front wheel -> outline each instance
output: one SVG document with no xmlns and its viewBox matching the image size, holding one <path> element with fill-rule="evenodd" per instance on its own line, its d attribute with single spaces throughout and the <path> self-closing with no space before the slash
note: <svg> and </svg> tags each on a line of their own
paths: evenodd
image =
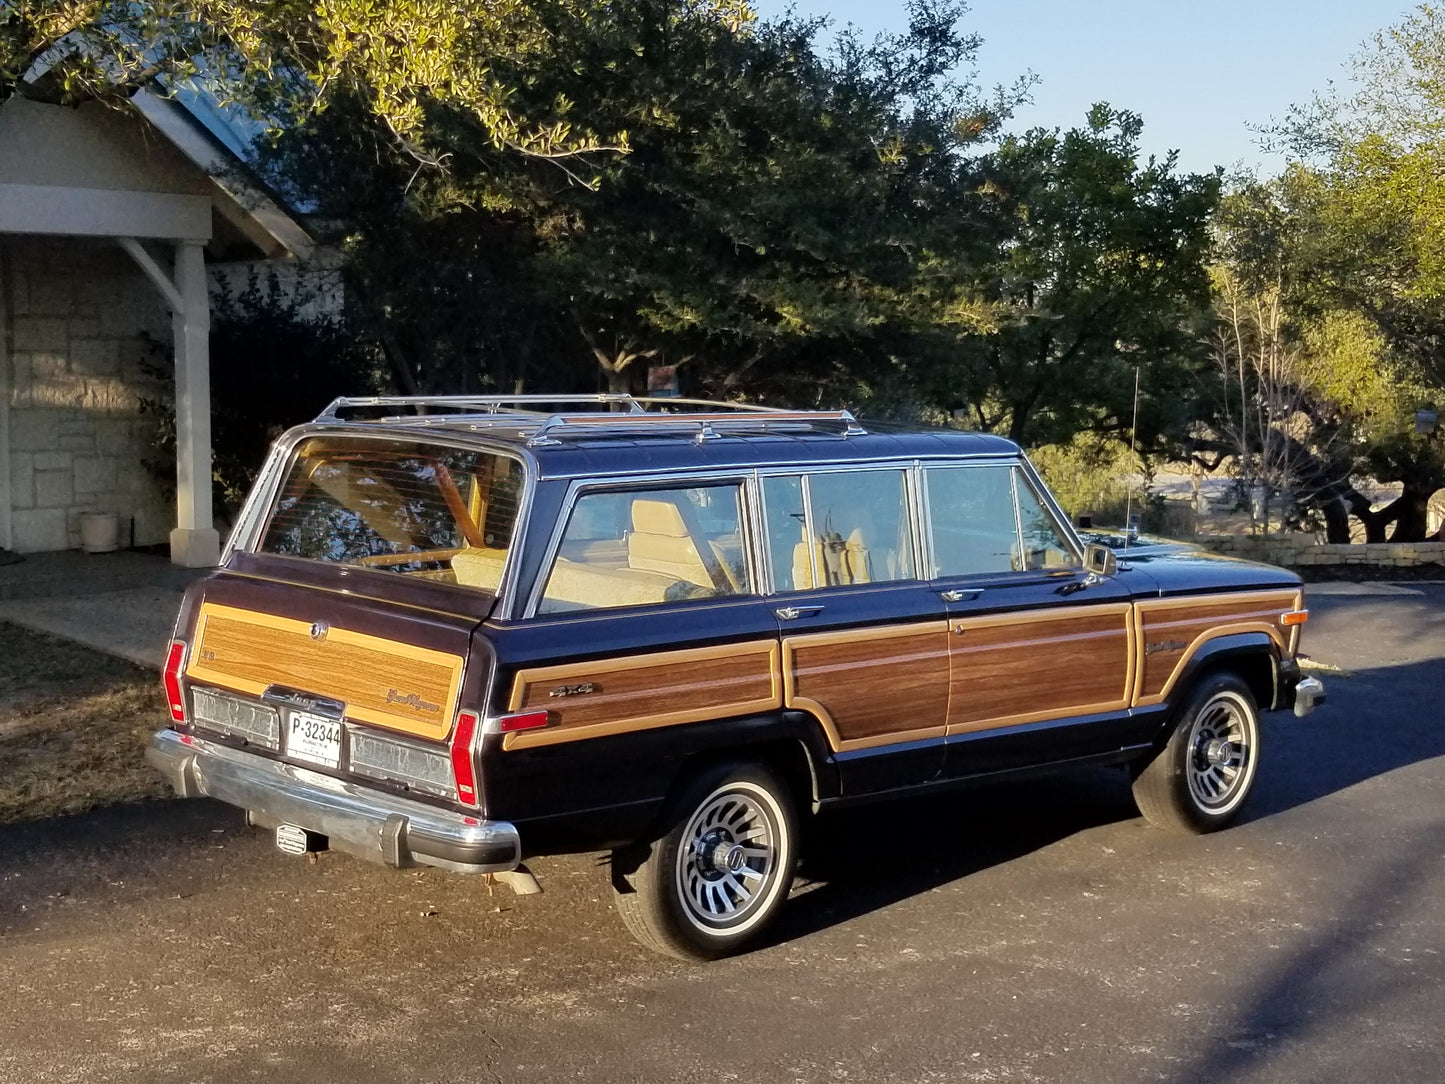
<svg viewBox="0 0 1445 1084">
<path fill-rule="evenodd" d="M 1163 828 L 1194 833 L 1210 832 L 1223 828 L 1235 818 L 1249 794 L 1255 778 L 1260 750 L 1259 711 L 1249 687 L 1233 674 L 1219 674 L 1205 679 L 1192 693 L 1167 744 L 1137 772 L 1132 791 L 1140 811 L 1150 823 Z"/>
<path fill-rule="evenodd" d="M 766 925 L 789 894 L 796 858 L 796 829 L 791 792 L 774 771 L 764 765 L 719 765 L 694 777 L 669 804 L 661 822 L 665 833 L 651 844 L 613 852 L 612 873 L 617 910 L 627 928 L 648 948 L 683 959 L 715 959 L 738 951 Z"/>
</svg>

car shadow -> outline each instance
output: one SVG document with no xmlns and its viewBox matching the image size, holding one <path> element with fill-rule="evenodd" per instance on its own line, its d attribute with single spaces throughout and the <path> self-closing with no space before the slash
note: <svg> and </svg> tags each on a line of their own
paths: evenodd
<svg viewBox="0 0 1445 1084">
<path fill-rule="evenodd" d="M 1008 783 L 989 783 L 932 797 L 872 803 L 819 817 L 805 832 L 795 894 L 759 947 L 797 939 L 885 908 L 943 885 L 1032 854 L 1079 832 L 1138 817 L 1123 768 L 1096 768 L 1063 776 Z"/>
<path fill-rule="evenodd" d="M 818 818 L 805 836 L 797 890 L 763 945 L 804 937 L 1042 849 L 1079 832 L 1138 819 L 1125 768 L 1100 768 L 1013 783 L 993 782 L 935 797 L 874 803 Z M 1325 676 L 1329 700 L 1303 720 L 1286 711 L 1265 715 L 1260 775 L 1238 824 L 1261 820 L 1308 804 L 1404 766 L 1445 755 L 1445 730 L 1435 722 L 1430 699 L 1445 686 L 1445 659 Z"/>
</svg>

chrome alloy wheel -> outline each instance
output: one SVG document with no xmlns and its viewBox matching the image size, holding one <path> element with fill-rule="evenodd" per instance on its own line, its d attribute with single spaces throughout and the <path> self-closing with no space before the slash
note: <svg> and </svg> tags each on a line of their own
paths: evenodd
<svg viewBox="0 0 1445 1084">
<path fill-rule="evenodd" d="M 1197 712 L 1189 735 L 1186 773 L 1190 795 L 1200 810 L 1214 814 L 1227 813 L 1247 795 L 1255 767 L 1254 757 L 1258 737 L 1255 713 L 1235 692 L 1224 690 L 1211 697 Z"/>
<path fill-rule="evenodd" d="M 687 823 L 678 848 L 675 873 L 678 898 L 689 921 L 707 930 L 746 928 L 763 911 L 779 889 L 778 855 L 787 826 L 772 794 L 746 781 L 735 781 L 717 789 L 700 804 Z"/>
</svg>

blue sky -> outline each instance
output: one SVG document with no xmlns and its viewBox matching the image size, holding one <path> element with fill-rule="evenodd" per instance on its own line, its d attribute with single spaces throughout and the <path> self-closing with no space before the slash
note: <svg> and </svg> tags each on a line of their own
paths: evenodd
<svg viewBox="0 0 1445 1084">
<path fill-rule="evenodd" d="M 1205 3 L 1176 0 L 972 0 L 963 27 L 985 39 L 978 56 L 978 79 L 984 86 L 1008 82 L 1030 70 L 1039 77 L 1033 104 L 1019 109 L 1011 128 L 1078 126 L 1091 103 L 1101 100 L 1143 115 L 1143 151 L 1158 154 L 1177 148 L 1181 169 L 1200 171 L 1239 163 L 1273 173 L 1282 160 L 1263 154 L 1246 125 L 1284 116 L 1293 102 L 1307 102 L 1313 92 L 1346 78 L 1345 62 L 1372 33 L 1396 22 L 1414 5 L 1394 0 L 1215 0 Z M 906 9 L 902 0 L 793 0 L 798 14 L 830 16 L 837 27 L 850 22 L 869 33 L 906 28 Z M 762 17 L 779 16 L 790 6 L 789 0 L 754 0 Z"/>
</svg>

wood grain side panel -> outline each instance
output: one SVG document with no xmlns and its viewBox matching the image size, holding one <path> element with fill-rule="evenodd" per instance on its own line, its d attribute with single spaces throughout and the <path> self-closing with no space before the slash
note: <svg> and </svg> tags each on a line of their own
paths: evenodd
<svg viewBox="0 0 1445 1084">
<path fill-rule="evenodd" d="M 311 638 L 309 622 L 209 603 L 202 604 L 187 673 L 188 678 L 260 696 L 270 685 L 280 685 L 344 702 L 347 717 L 434 740 L 446 737 L 454 716 L 464 660 L 459 656 L 332 627 L 323 641 Z"/>
<path fill-rule="evenodd" d="M 1285 656 L 1292 654 L 1297 637 L 1296 630 L 1282 624 L 1281 615 L 1300 606 L 1303 598 L 1298 590 L 1250 592 L 1203 598 L 1165 599 L 1141 602 L 1137 607 L 1140 645 L 1137 664 L 1135 704 L 1144 706 L 1161 703 L 1190 659 L 1209 639 L 1241 632 L 1263 632 L 1272 638 Z"/>
<path fill-rule="evenodd" d="M 836 748 L 849 749 L 944 734 L 947 708 L 948 637 L 946 621 L 785 637 L 783 642 L 787 705 L 818 714 Z"/>
<path fill-rule="evenodd" d="M 950 685 L 949 733 L 977 731 L 1047 719 L 1125 709 L 1128 703 L 1133 657 L 1132 609 L 1127 603 L 1095 607 L 1058 609 L 957 621 L 953 625 Z"/>
<path fill-rule="evenodd" d="M 768 640 L 701 649 L 690 649 L 521 670 L 515 677 L 508 708 L 515 713 L 545 708 L 554 716 L 547 728 L 508 734 L 503 748 L 521 748 L 776 709 L 782 705 L 778 642 Z"/>
</svg>

